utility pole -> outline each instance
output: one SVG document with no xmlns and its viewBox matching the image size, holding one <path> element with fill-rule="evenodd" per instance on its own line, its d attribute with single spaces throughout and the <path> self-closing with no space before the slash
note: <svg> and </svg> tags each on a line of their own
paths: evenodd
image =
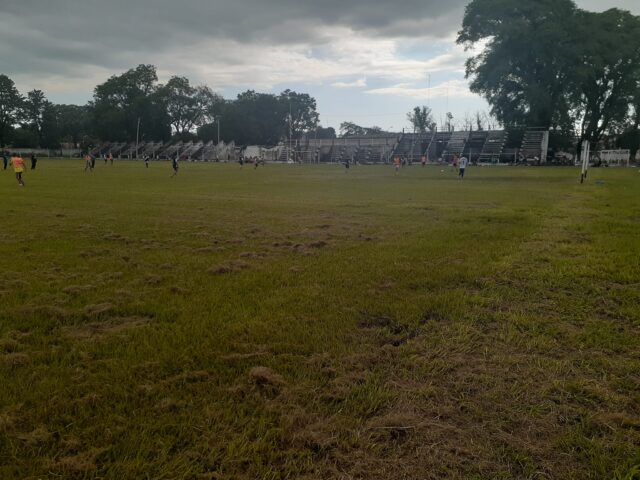
<svg viewBox="0 0 640 480">
<path fill-rule="evenodd" d="M 220 122 L 221 116 L 219 115 L 216 116 L 217 130 L 217 140 L 218 146 L 220 143 Z"/>
</svg>

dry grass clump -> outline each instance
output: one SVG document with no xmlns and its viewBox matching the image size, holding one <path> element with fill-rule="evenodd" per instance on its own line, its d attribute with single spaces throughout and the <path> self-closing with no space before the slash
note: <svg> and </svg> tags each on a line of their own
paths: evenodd
<svg viewBox="0 0 640 480">
<path fill-rule="evenodd" d="M 217 265 L 210 267 L 207 271 L 212 274 L 217 275 L 222 275 L 239 272 L 247 269 L 251 267 L 243 262 L 229 262 L 229 263 Z"/>
<path fill-rule="evenodd" d="M 0 355 L 0 365 L 7 366 L 5 367 L 13 368 L 25 366 L 29 364 L 31 360 L 31 358 L 28 354 L 24 353 L 15 352 L 11 352 Z"/>
<path fill-rule="evenodd" d="M 249 373 L 249 377 L 254 384 L 261 387 L 268 386 L 275 387 L 279 387 L 285 384 L 283 377 L 266 367 L 258 366 L 251 369 Z"/>
</svg>

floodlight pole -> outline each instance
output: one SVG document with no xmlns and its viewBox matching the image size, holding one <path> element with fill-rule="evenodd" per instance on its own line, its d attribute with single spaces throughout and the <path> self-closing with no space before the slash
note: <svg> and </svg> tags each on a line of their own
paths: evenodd
<svg viewBox="0 0 640 480">
<path fill-rule="evenodd" d="M 288 159 L 288 163 L 291 163 L 291 159 L 292 139 L 292 106 L 290 100 L 289 103 L 290 108 L 289 121 L 289 142 Z"/>
<path fill-rule="evenodd" d="M 216 116 L 217 130 L 217 134 L 218 146 L 220 143 L 220 122 L 221 116 L 219 115 Z"/>
<path fill-rule="evenodd" d="M 140 122 L 140 117 L 138 117 L 137 122 L 136 142 L 136 161 L 138 158 L 139 138 Z"/>
</svg>

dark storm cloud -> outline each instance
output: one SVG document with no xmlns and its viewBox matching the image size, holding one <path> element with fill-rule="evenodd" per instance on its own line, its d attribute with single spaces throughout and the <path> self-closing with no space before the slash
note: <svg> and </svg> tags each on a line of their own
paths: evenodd
<svg viewBox="0 0 640 480">
<path fill-rule="evenodd" d="M 336 52 L 347 32 L 356 32 L 360 42 L 354 50 L 352 38 L 348 55 L 356 55 L 360 44 L 363 50 L 375 40 L 394 39 L 399 49 L 404 42 L 421 38 L 452 38 L 460 25 L 466 0 L 407 0 L 385 1 L 359 0 L 55 0 L 0 0 L 0 72 L 18 78 L 22 81 L 43 86 L 74 82 L 85 85 L 141 63 L 157 63 L 165 74 L 197 72 L 204 64 L 221 71 L 262 58 L 269 49 L 292 49 L 308 48 L 308 56 L 321 60 L 327 51 Z M 614 6 L 640 11 L 639 0 L 579 0 L 580 6 L 601 10 Z M 286 55 L 276 56 L 287 63 Z M 236 78 L 244 76 L 236 71 Z M 48 80 L 37 84 L 37 79 Z"/>
<path fill-rule="evenodd" d="M 325 29 L 342 26 L 377 36 L 443 36 L 456 30 L 465 0 L 409 0 L 375 3 L 365 0 L 340 1 L 252 0 L 219 1 L 193 0 L 152 0 L 135 2 L 123 0 L 56 0 L 44 2 L 40 0 L 3 0 L 0 6 L 0 52 L 5 66 L 15 73 L 38 72 L 59 73 L 83 66 L 120 67 L 129 56 L 143 61 L 146 54 L 152 56 L 165 49 L 177 50 L 210 40 L 222 39 L 263 45 L 302 44 L 320 45 L 330 40 Z"/>
</svg>

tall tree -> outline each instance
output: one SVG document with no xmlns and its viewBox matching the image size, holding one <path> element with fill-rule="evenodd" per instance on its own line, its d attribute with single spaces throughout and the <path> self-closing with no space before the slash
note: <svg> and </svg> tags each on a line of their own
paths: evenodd
<svg viewBox="0 0 640 480">
<path fill-rule="evenodd" d="M 14 127 L 18 122 L 23 102 L 23 99 L 15 86 L 14 82 L 6 75 L 0 74 L 0 147 L 4 147 L 10 140 L 13 132 Z"/>
<path fill-rule="evenodd" d="M 23 120 L 25 123 L 25 127 L 29 128 L 33 131 L 39 147 L 41 146 L 44 117 L 45 112 L 48 108 L 50 110 L 52 105 L 46 98 L 42 91 L 37 89 L 28 92 L 23 104 Z"/>
<path fill-rule="evenodd" d="M 471 90 L 484 96 L 492 107 L 491 113 L 505 126 L 569 127 L 572 123 L 569 115 L 570 107 L 567 96 L 567 87 L 576 65 L 576 6 L 572 0 L 473 0 L 466 8 L 462 29 L 459 33 L 457 42 L 470 49 L 484 44 L 483 51 L 467 60 L 466 71 L 467 77 L 472 79 Z"/>
<path fill-rule="evenodd" d="M 407 114 L 407 118 L 413 126 L 414 132 L 423 134 L 429 131 L 434 131 L 436 127 L 436 123 L 433 118 L 432 110 L 427 106 L 416 106 L 412 111 Z"/>
<path fill-rule="evenodd" d="M 227 102 L 222 113 L 221 130 L 222 138 L 226 141 L 235 140 L 238 144 L 249 145 L 273 145 L 286 136 L 286 123 L 287 113 L 283 104 L 276 95 L 260 93 L 249 90 L 238 95 L 235 101 Z"/>
<path fill-rule="evenodd" d="M 630 160 L 637 160 L 637 154 L 640 149 L 640 72 L 636 76 L 636 84 L 635 91 L 632 98 L 632 108 L 623 132 L 619 136 L 617 140 L 617 147 L 631 150 L 630 151 Z"/>
<path fill-rule="evenodd" d="M 189 80 L 185 77 L 173 76 L 162 89 L 165 90 L 167 111 L 173 131 L 177 133 L 184 134 L 192 131 L 197 123 L 200 114 L 195 97 L 196 89 L 190 85 Z"/>
<path fill-rule="evenodd" d="M 59 107 L 48 101 L 44 106 L 42 112 L 41 123 L 39 135 L 39 146 L 43 148 L 54 149 L 60 146 L 62 134 L 62 127 Z"/>
<path fill-rule="evenodd" d="M 340 126 L 340 137 L 367 136 L 373 136 L 387 133 L 380 126 L 364 127 L 360 126 L 352 122 L 343 122 Z"/>
<path fill-rule="evenodd" d="M 140 65 L 118 76 L 113 76 L 104 83 L 95 87 L 93 100 L 90 104 L 96 136 L 104 140 L 129 141 L 135 140 L 139 122 L 141 126 L 141 134 L 149 138 L 160 139 L 166 139 L 170 134 L 170 127 L 165 103 L 165 97 L 158 93 L 157 75 L 155 65 Z"/>
<path fill-rule="evenodd" d="M 618 9 L 611 9 L 602 13 L 578 11 L 578 18 L 580 45 L 578 66 L 575 70 L 575 80 L 571 86 L 574 93 L 575 108 L 574 113 L 576 120 L 580 127 L 580 138 L 597 143 L 611 126 L 622 123 L 627 119 L 638 88 L 637 80 L 640 75 L 640 18 Z"/>
<path fill-rule="evenodd" d="M 89 106 L 66 105 L 62 104 L 56 106 L 59 128 L 60 142 L 71 143 L 76 148 L 80 143 L 84 137 L 90 135 L 92 126 L 91 123 L 91 112 Z"/>
<path fill-rule="evenodd" d="M 317 139 L 335 139 L 336 137 L 336 132 L 334 128 L 332 127 L 324 127 L 318 126 L 316 130 L 313 133 L 313 137 Z"/>
<path fill-rule="evenodd" d="M 289 114 L 291 117 L 291 131 L 293 138 L 298 139 L 306 132 L 312 131 L 317 127 L 319 120 L 319 115 L 317 111 L 317 107 L 316 100 L 308 94 L 295 92 L 296 91 L 286 90 L 280 94 L 278 99 L 282 104 L 281 108 L 286 113 L 284 121 L 288 129 Z"/>
<path fill-rule="evenodd" d="M 352 122 L 342 122 L 339 129 L 340 135 L 342 137 L 364 136 L 366 132 L 366 129 Z"/>
</svg>

